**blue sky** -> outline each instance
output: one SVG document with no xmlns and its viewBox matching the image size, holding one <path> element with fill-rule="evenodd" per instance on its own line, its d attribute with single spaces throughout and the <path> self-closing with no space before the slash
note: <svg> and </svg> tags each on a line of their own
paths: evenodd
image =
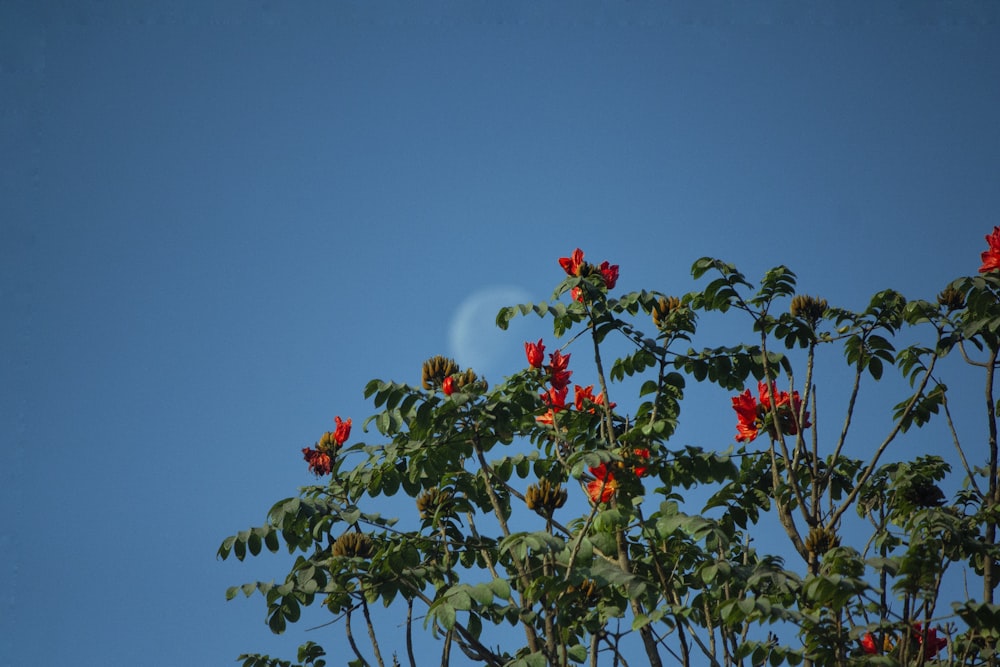
<svg viewBox="0 0 1000 667">
<path fill-rule="evenodd" d="M 222 538 L 261 521 L 270 504 L 312 481 L 299 454 L 341 415 L 359 423 L 372 412 L 361 391 L 371 377 L 418 382 L 421 361 L 435 353 L 456 354 L 448 339 L 463 304 L 496 290 L 544 300 L 562 275 L 555 260 L 575 248 L 622 265 L 619 290 L 649 288 L 677 294 L 694 288 L 689 265 L 703 254 L 735 261 L 751 278 L 781 262 L 796 270 L 802 290 L 854 308 L 885 286 L 929 299 L 952 278 L 974 272 L 1000 208 L 1000 12 L 990 3 L 837 4 L 772 3 L 753 8 L 727 3 L 299 3 L 64 3 L 0 1 L 0 286 L 4 309 L 0 542 L 0 653 L 7 664 L 230 665 L 238 653 L 252 650 L 294 657 L 293 646 L 320 636 L 295 626 L 286 638 L 269 636 L 260 599 L 224 601 L 227 585 L 282 576 L 281 557 L 241 564 L 213 559 Z M 495 379 L 523 364 L 522 341 L 540 329 L 531 321 L 482 361 Z M 492 339 L 492 312 L 465 335 L 467 341 Z"/>
</svg>

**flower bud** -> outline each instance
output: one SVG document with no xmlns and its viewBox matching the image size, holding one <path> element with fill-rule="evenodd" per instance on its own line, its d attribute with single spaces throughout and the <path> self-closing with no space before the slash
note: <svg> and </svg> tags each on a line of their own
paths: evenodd
<svg viewBox="0 0 1000 667">
<path fill-rule="evenodd" d="M 834 548 L 840 546 L 840 539 L 835 532 L 821 526 L 818 526 L 811 529 L 806 539 L 805 544 L 808 551 L 817 555 L 821 555 Z"/>
<path fill-rule="evenodd" d="M 679 298 L 673 296 L 669 297 L 662 297 L 653 305 L 652 312 L 652 318 L 655 326 L 660 329 L 666 328 L 669 315 L 681 307 L 681 302 Z"/>
<path fill-rule="evenodd" d="M 478 377 L 472 369 L 468 369 L 453 376 L 454 387 L 459 390 L 466 389 L 464 390 L 479 389 L 475 385 L 480 382 Z M 482 389 L 485 390 L 485 381 L 482 381 Z"/>
<path fill-rule="evenodd" d="M 937 300 L 938 304 L 946 308 L 948 313 L 964 308 L 966 304 L 964 294 L 960 291 L 950 286 L 937 295 Z"/>
<path fill-rule="evenodd" d="M 905 500 L 920 508 L 939 507 L 944 503 L 945 497 L 943 491 L 935 484 L 929 480 L 917 480 L 905 490 L 902 494 Z"/>
<path fill-rule="evenodd" d="M 818 297 L 803 295 L 798 295 L 792 298 L 790 308 L 791 314 L 795 317 L 802 319 L 814 326 L 823 316 L 828 307 L 827 301 Z"/>
<path fill-rule="evenodd" d="M 452 514 L 453 504 L 453 495 L 449 490 L 442 491 L 436 487 L 432 487 L 416 498 L 416 504 L 421 518 L 426 519 L 431 518 L 436 514 L 447 516 Z"/>
<path fill-rule="evenodd" d="M 559 485 L 553 486 L 548 480 L 543 479 L 536 485 L 529 485 L 525 495 L 525 500 L 528 508 L 545 516 L 550 516 L 557 509 L 564 505 L 568 496 L 568 492 Z"/>
<path fill-rule="evenodd" d="M 572 584 L 566 587 L 564 595 L 571 601 L 576 602 L 582 608 L 586 609 L 591 608 L 599 602 L 599 589 L 597 583 L 591 579 L 586 579 L 577 586 Z"/>
<path fill-rule="evenodd" d="M 454 360 L 438 355 L 424 362 L 422 369 L 422 387 L 429 390 L 441 386 L 445 378 L 459 372 L 459 368 L 457 364 Z"/>
<path fill-rule="evenodd" d="M 317 443 L 315 448 L 320 452 L 326 453 L 335 452 L 340 446 L 336 443 L 334 432 L 325 432 Z"/>
<path fill-rule="evenodd" d="M 338 557 L 347 557 L 370 558 L 374 552 L 374 544 L 371 538 L 367 535 L 356 532 L 349 532 L 340 536 L 333 544 L 331 550 L 333 556 Z"/>
</svg>

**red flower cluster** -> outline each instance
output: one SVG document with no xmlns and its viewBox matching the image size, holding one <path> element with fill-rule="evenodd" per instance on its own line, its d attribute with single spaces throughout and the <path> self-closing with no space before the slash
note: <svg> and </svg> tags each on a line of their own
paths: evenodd
<svg viewBox="0 0 1000 667">
<path fill-rule="evenodd" d="M 937 631 L 934 627 L 927 630 L 927 644 L 925 650 L 925 658 L 929 659 L 934 657 L 943 649 L 947 646 L 948 642 L 947 638 L 937 636 Z M 877 654 L 878 650 L 875 637 L 870 633 L 866 633 L 861 640 L 862 649 L 867 654 Z M 923 635 L 922 624 L 918 622 L 913 625 L 913 637 L 919 646 L 923 644 Z M 889 635 L 884 638 L 883 647 L 883 651 L 889 653 L 893 648 L 893 644 Z"/>
<path fill-rule="evenodd" d="M 603 392 L 599 393 L 596 397 L 593 394 L 593 385 L 588 385 L 586 388 L 579 385 L 574 385 L 574 403 L 575 407 L 578 411 L 582 411 L 586 405 L 590 404 L 588 411 L 592 414 L 595 412 L 596 406 L 604 406 L 604 396 Z M 613 409 L 616 405 L 614 402 L 609 405 Z"/>
<path fill-rule="evenodd" d="M 548 368 L 550 389 L 539 396 L 549 409 L 545 414 L 536 418 L 539 423 L 548 424 L 553 424 L 555 414 L 566 407 L 565 401 L 568 391 L 569 379 L 572 374 L 568 369 L 568 362 L 571 355 L 564 355 L 558 350 L 550 354 L 550 361 Z M 534 355 L 541 356 L 545 350 L 541 338 L 537 344 L 525 343 L 529 364 L 535 365 L 532 362 Z M 529 350 L 529 346 L 534 349 Z"/>
<path fill-rule="evenodd" d="M 568 370 L 569 354 L 564 355 L 558 350 L 550 354 L 550 361 L 546 368 L 548 375 L 550 388 L 539 396 L 549 409 L 545 414 L 536 418 L 539 423 L 552 424 L 556 413 L 566 409 L 566 400 L 572 371 Z M 592 384 L 586 387 L 574 384 L 574 406 L 579 411 L 586 409 L 591 413 L 595 412 L 597 406 L 603 406 L 605 402 L 603 391 L 594 397 Z M 544 345 L 541 339 L 536 343 L 525 342 L 526 355 L 529 365 L 534 368 L 542 368 L 542 359 L 544 352 Z M 610 407 L 614 408 L 615 404 L 611 402 Z"/>
<path fill-rule="evenodd" d="M 749 389 L 731 400 L 738 417 L 736 441 L 741 442 L 752 442 L 762 430 L 767 430 L 772 437 L 777 437 L 778 432 L 788 435 L 798 434 L 799 426 L 797 419 L 801 405 L 801 399 L 797 390 L 790 395 L 786 392 L 776 391 L 772 382 L 771 389 L 765 382 L 759 382 L 758 387 L 759 402 L 753 398 Z M 779 430 L 774 427 L 772 416 L 772 393 L 775 399 L 775 403 Z M 801 428 L 810 428 L 809 412 L 805 412 Z"/>
<path fill-rule="evenodd" d="M 564 388 L 568 387 L 569 379 L 572 374 L 568 369 L 568 362 L 571 355 L 562 355 L 561 351 L 558 350 L 550 355 L 550 362 L 548 368 L 550 375 L 550 383 L 553 387 L 560 388 Z"/>
<path fill-rule="evenodd" d="M 981 252 L 981 258 L 983 263 L 979 270 L 980 274 L 992 271 L 1000 270 L 1000 226 L 995 226 L 993 232 L 984 237 L 989 246 L 989 250 Z"/>
<path fill-rule="evenodd" d="M 615 288 L 619 275 L 619 265 L 612 265 L 607 261 L 602 262 L 599 267 L 586 263 L 583 258 L 585 253 L 578 247 L 569 257 L 558 258 L 560 265 L 569 276 L 579 277 L 589 275 L 596 272 L 601 275 L 605 288 L 609 290 Z M 583 301 L 583 294 L 579 287 L 574 287 L 571 291 L 572 298 L 577 301 Z"/>
<path fill-rule="evenodd" d="M 596 478 L 587 484 L 587 492 L 592 503 L 607 503 L 612 499 L 619 487 L 619 483 L 615 475 L 615 471 L 610 469 L 607 463 L 603 463 L 596 467 L 590 467 L 589 471 Z M 645 461 L 649 460 L 650 452 L 647 448 L 633 450 L 634 456 Z M 633 464 L 630 469 L 635 476 L 640 477 L 644 475 L 648 466 Z M 621 471 L 625 469 L 625 465 L 621 463 L 611 465 Z"/>
<path fill-rule="evenodd" d="M 333 458 L 350 436 L 352 422 L 350 418 L 343 422 L 339 416 L 335 416 L 335 431 L 325 433 L 316 445 L 316 449 L 308 448 L 303 448 L 302 452 L 310 470 L 318 476 L 330 474 L 332 470 Z"/>
</svg>

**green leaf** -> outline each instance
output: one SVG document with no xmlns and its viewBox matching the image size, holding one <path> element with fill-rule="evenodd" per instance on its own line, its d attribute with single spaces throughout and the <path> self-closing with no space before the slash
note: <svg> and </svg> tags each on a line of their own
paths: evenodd
<svg viewBox="0 0 1000 667">
<path fill-rule="evenodd" d="M 474 638 L 478 639 L 482 633 L 482 622 L 480 616 L 477 614 L 470 614 L 465 626 L 467 630 Z"/>
<path fill-rule="evenodd" d="M 247 543 L 250 553 L 254 556 L 259 555 L 262 545 L 262 541 L 255 529 L 248 537 Z"/>
<path fill-rule="evenodd" d="M 477 602 L 483 605 L 490 604 L 494 598 L 494 593 L 491 584 L 486 583 L 482 583 L 470 587 L 468 590 L 469 595 Z"/>
<path fill-rule="evenodd" d="M 284 632 L 286 628 L 286 623 L 281 607 L 276 607 L 268 619 L 268 626 L 274 634 L 280 634 Z"/>
<path fill-rule="evenodd" d="M 217 552 L 217 558 L 221 558 L 223 560 L 227 559 L 232 549 L 233 545 L 236 540 L 236 536 L 230 536 L 225 539 L 220 546 Z"/>
<path fill-rule="evenodd" d="M 587 647 L 581 644 L 576 644 L 568 648 L 567 653 L 567 657 L 572 661 L 578 663 L 582 663 L 587 659 L 588 653 Z"/>
<path fill-rule="evenodd" d="M 495 578 L 488 584 L 497 598 L 508 600 L 511 598 L 511 593 L 510 586 L 507 580 L 499 578 Z"/>
<path fill-rule="evenodd" d="M 467 587 L 452 589 L 447 596 L 447 605 L 455 610 L 464 611 L 469 611 L 472 607 L 472 599 Z"/>
<path fill-rule="evenodd" d="M 239 561 L 244 561 L 246 554 L 246 539 L 242 533 L 237 537 L 237 540 L 234 544 L 233 551 Z"/>
<path fill-rule="evenodd" d="M 544 654 L 540 652 L 536 652 L 523 657 L 519 658 L 511 663 L 509 663 L 509 667 L 546 667 L 546 660 Z"/>
<path fill-rule="evenodd" d="M 340 519 L 349 524 L 353 524 L 357 523 L 361 516 L 361 510 L 355 506 L 347 506 L 340 513 Z"/>
<path fill-rule="evenodd" d="M 446 630 L 450 630 L 453 628 L 456 621 L 456 615 L 455 610 L 450 604 L 442 603 L 435 610 L 435 617 L 442 627 Z"/>
</svg>

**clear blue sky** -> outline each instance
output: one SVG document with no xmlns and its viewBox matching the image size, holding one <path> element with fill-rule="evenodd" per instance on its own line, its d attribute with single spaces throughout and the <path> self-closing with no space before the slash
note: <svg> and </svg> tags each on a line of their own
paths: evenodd
<svg viewBox="0 0 1000 667">
<path fill-rule="evenodd" d="M 1000 219 L 1000 11 L 994 3 L 736 3 L 374 2 L 59 3 L 0 0 L 0 295 L 3 311 L 0 478 L 0 665 L 225 665 L 249 650 L 292 656 L 306 638 L 337 646 L 303 622 L 282 639 L 269 636 L 261 599 L 224 601 L 227 585 L 282 576 L 282 558 L 217 563 L 214 553 L 223 537 L 260 522 L 271 503 L 312 482 L 299 453 L 342 415 L 359 423 L 372 412 L 361 391 L 372 376 L 418 382 L 420 362 L 435 353 L 453 354 L 448 333 L 464 301 L 486 290 L 520 290 L 541 301 L 561 277 L 556 259 L 580 245 L 591 257 L 621 264 L 620 289 L 693 290 L 688 267 L 703 254 L 735 261 L 752 277 L 780 262 L 797 270 L 803 290 L 853 308 L 884 286 L 929 299 L 948 281 L 977 269 L 984 236 Z M 509 351 L 484 360 L 494 378 L 519 368 L 526 333 L 508 336 Z M 493 308 L 468 338 L 489 336 Z M 685 442 L 708 446 L 689 425 Z M 721 447 L 733 427 L 725 416 Z"/>
</svg>

